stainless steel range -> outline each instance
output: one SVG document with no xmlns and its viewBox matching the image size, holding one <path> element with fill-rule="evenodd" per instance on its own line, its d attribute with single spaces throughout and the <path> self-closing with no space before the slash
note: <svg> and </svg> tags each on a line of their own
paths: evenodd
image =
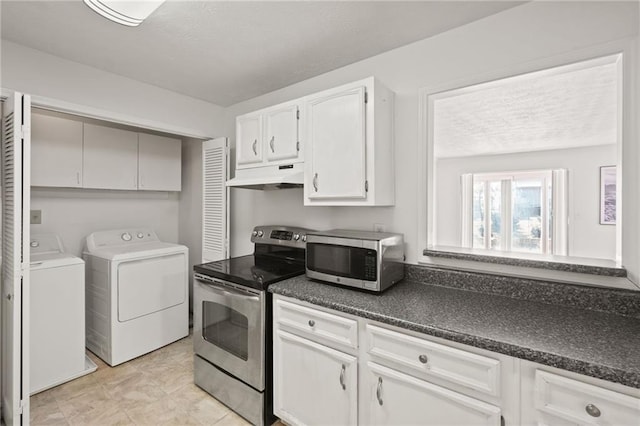
<svg viewBox="0 0 640 426">
<path fill-rule="evenodd" d="M 307 229 L 283 226 L 258 226 L 253 229 L 251 240 L 255 245 L 253 254 L 194 266 L 194 372 L 196 384 L 255 425 L 271 424 L 275 420 L 272 409 L 272 374 L 271 345 L 272 339 L 271 294 L 266 291 L 270 284 L 305 273 L 305 250 Z"/>
</svg>

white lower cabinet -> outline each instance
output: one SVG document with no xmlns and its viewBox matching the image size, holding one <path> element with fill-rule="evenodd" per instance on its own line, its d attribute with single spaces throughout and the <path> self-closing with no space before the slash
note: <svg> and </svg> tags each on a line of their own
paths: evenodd
<svg viewBox="0 0 640 426">
<path fill-rule="evenodd" d="M 274 299 L 274 411 L 286 424 L 307 425 L 404 425 L 465 426 L 476 425 L 507 426 L 581 426 L 586 425 L 619 426 L 640 426 L 640 389 L 630 387 L 554 368 L 342 313 L 275 294 Z"/>
<path fill-rule="evenodd" d="M 522 393 L 521 397 L 522 415 L 521 425 L 540 426 L 591 425 L 640 426 L 640 390 L 601 380 L 525 361 L 522 361 Z"/>
<path fill-rule="evenodd" d="M 344 353 L 281 330 L 277 330 L 274 337 L 274 349 L 278 355 L 274 360 L 274 412 L 288 424 L 315 425 L 353 425 L 357 423 L 357 358 Z"/>
<path fill-rule="evenodd" d="M 364 387 L 364 398 L 366 402 L 362 417 L 362 424 L 371 425 L 430 425 L 437 426 L 484 425 L 499 426 L 501 419 L 501 410 L 494 406 L 434 384 L 374 363 L 367 363 L 364 379 L 367 383 Z"/>
</svg>

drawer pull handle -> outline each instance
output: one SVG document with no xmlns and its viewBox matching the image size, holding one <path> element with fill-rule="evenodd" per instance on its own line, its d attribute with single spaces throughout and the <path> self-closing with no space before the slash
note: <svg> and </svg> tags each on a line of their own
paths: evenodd
<svg viewBox="0 0 640 426">
<path fill-rule="evenodd" d="M 586 404 L 585 410 L 590 416 L 595 417 L 599 417 L 601 416 L 601 412 L 599 408 L 598 410 L 598 407 L 592 404 L 588 404 L 587 406 Z"/>
<path fill-rule="evenodd" d="M 314 327 L 315 326 L 315 322 L 314 320 L 310 320 L 309 319 L 308 324 L 310 327 Z"/>
<path fill-rule="evenodd" d="M 384 405 L 383 404 L 382 395 L 382 381 L 383 383 L 382 377 L 379 377 L 378 379 L 378 383 L 376 391 L 376 397 L 380 406 Z"/>
<path fill-rule="evenodd" d="M 346 390 L 345 377 L 346 370 L 346 366 L 343 364 L 342 363 L 340 375 L 339 379 L 340 383 L 340 384 L 343 390 Z"/>
<path fill-rule="evenodd" d="M 422 354 L 424 355 L 419 355 L 418 360 L 423 364 L 427 364 L 428 360 L 428 359 L 427 355 Z"/>
</svg>

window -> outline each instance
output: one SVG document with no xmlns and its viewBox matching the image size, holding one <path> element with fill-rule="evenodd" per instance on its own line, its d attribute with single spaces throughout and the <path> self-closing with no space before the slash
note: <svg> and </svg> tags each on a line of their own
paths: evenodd
<svg viewBox="0 0 640 426">
<path fill-rule="evenodd" d="M 566 201 L 559 194 L 564 193 L 566 174 L 565 170 L 541 170 L 543 171 L 466 174 L 462 175 L 462 188 L 463 198 L 469 201 L 463 215 L 462 232 L 462 247 L 480 249 L 548 254 L 565 254 L 566 248 Z"/>
</svg>

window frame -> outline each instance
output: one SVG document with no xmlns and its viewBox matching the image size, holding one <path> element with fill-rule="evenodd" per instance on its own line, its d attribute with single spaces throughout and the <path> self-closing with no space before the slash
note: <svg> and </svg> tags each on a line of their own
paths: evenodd
<svg viewBox="0 0 640 426">
<path fill-rule="evenodd" d="M 633 213 L 640 205 L 640 191 L 635 191 L 631 183 L 636 181 L 640 175 L 636 170 L 640 165 L 640 153 L 636 139 L 640 133 L 640 125 L 636 125 L 635 119 L 638 109 L 636 98 L 640 99 L 640 91 L 635 87 L 640 85 L 640 78 L 635 77 L 640 55 L 636 39 L 628 38 L 529 62 L 517 64 L 507 69 L 499 69 L 482 75 L 472 76 L 420 89 L 418 98 L 419 128 L 418 152 L 420 169 L 418 185 L 418 216 L 417 263 L 441 268 L 498 274 L 502 275 L 578 284 L 640 290 L 640 223 L 633 222 Z M 433 136 L 433 95 L 480 84 L 488 84 L 507 78 L 519 76 L 539 71 L 557 72 L 556 68 L 562 67 L 565 72 L 584 67 L 587 61 L 592 67 L 598 61 L 607 61 L 613 58 L 617 61 L 620 78 L 617 151 L 618 182 L 622 182 L 618 189 L 619 210 L 618 215 L 620 225 L 616 230 L 616 259 L 611 261 L 606 261 L 567 257 L 542 259 L 522 256 L 528 263 L 540 261 L 541 268 L 518 265 L 517 258 L 511 255 L 504 256 L 506 264 L 497 264 L 490 261 L 449 259 L 445 256 L 428 256 L 427 252 L 440 250 L 435 244 L 437 231 L 434 225 L 434 189 L 436 184 L 433 159 L 434 155 Z M 603 266 L 627 269 L 627 277 L 604 277 L 589 273 L 589 266 Z M 544 269 L 543 265 L 548 262 L 569 263 L 584 266 L 584 273 L 567 272 L 558 270 Z M 514 259 L 511 265 L 508 259 Z"/>
</svg>

